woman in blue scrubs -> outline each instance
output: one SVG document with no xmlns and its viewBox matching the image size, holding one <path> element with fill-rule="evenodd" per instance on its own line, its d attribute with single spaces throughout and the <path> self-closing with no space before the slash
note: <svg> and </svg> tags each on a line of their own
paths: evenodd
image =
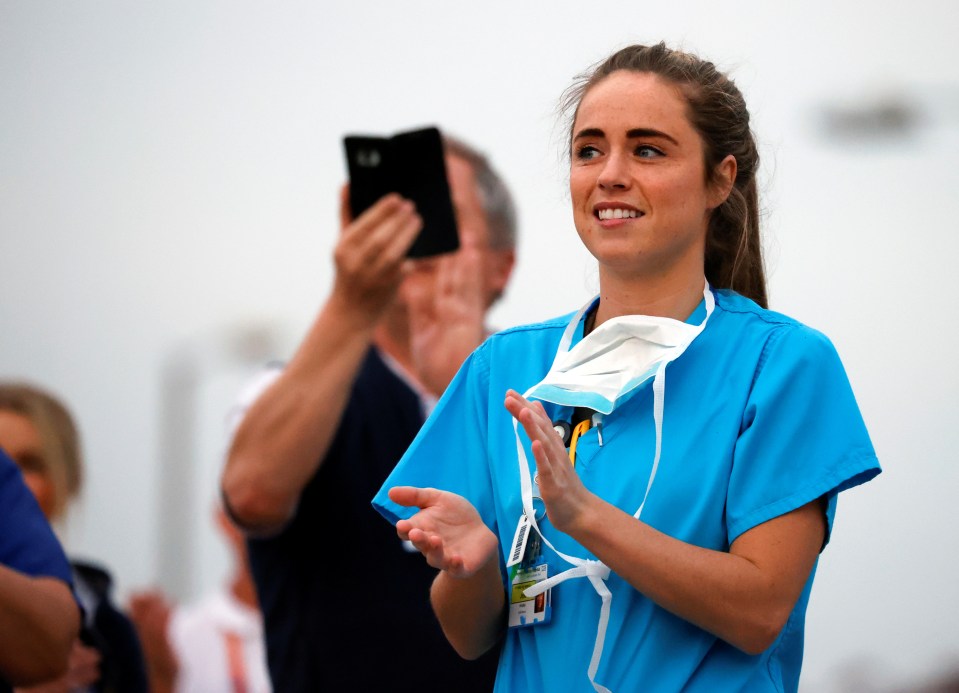
<svg viewBox="0 0 959 693">
<path fill-rule="evenodd" d="M 824 335 L 768 308 L 758 226 L 757 151 L 742 93 L 711 63 L 661 45 L 628 47 L 607 58 L 570 90 L 570 187 L 574 223 L 582 242 L 598 262 L 600 294 L 575 314 L 494 334 L 471 356 L 373 503 L 439 572 L 430 595 L 449 642 L 466 658 L 478 656 L 504 639 L 496 691 L 638 691 L 797 690 L 802 656 L 804 617 L 818 556 L 830 537 L 838 493 L 880 473 L 878 463 L 838 354 Z"/>
</svg>

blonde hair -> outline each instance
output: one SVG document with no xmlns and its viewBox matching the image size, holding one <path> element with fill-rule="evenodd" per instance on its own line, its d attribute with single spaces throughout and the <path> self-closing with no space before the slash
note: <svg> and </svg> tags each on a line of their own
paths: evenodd
<svg viewBox="0 0 959 693">
<path fill-rule="evenodd" d="M 73 418 L 64 404 L 52 395 L 37 387 L 23 383 L 0 383 L 0 410 L 13 412 L 27 418 L 35 427 L 39 435 L 43 450 L 43 463 L 53 485 L 55 498 L 53 517 L 60 516 L 70 501 L 79 493 L 83 478 L 83 468 L 79 435 Z"/>
</svg>

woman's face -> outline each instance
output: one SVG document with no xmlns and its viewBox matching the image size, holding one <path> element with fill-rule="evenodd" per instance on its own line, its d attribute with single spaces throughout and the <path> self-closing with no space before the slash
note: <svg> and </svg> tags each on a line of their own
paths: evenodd
<svg viewBox="0 0 959 693">
<path fill-rule="evenodd" d="M 47 520 L 51 519 L 56 506 L 56 497 L 54 485 L 50 477 L 39 433 L 30 419 L 18 413 L 7 410 L 0 410 L 0 446 L 13 460 L 20 467 L 26 484 L 35 497 Z"/>
<path fill-rule="evenodd" d="M 706 184 L 703 141 L 686 116 L 687 104 L 678 87 L 650 73 L 616 71 L 592 87 L 581 100 L 573 129 L 570 186 L 575 226 L 585 246 L 600 262 L 601 274 L 611 272 L 623 278 L 666 276 L 678 272 L 702 278 L 706 230 L 711 210 L 726 196 Z M 730 158 L 733 177 L 735 173 L 735 159 Z"/>
</svg>

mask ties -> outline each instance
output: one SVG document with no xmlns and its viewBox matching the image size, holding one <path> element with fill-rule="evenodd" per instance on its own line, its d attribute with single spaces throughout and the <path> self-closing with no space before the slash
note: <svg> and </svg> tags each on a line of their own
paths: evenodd
<svg viewBox="0 0 959 693">
<path fill-rule="evenodd" d="M 526 589 L 523 593 L 529 597 L 533 597 L 569 579 L 586 577 L 601 598 L 601 608 L 597 628 L 597 634 L 587 674 L 594 690 L 600 693 L 611 693 L 607 688 L 595 682 L 595 677 L 602 655 L 611 607 L 611 599 L 612 595 L 604 581 L 610 576 L 610 568 L 600 561 L 594 560 L 585 560 L 579 565 L 556 575 Z"/>
</svg>

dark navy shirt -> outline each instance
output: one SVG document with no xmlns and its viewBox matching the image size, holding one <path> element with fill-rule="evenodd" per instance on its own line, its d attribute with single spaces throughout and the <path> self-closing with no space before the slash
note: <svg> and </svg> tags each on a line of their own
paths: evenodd
<svg viewBox="0 0 959 693">
<path fill-rule="evenodd" d="M 274 690 L 284 693 L 349 690 L 368 691 L 491 691 L 498 652 L 492 652 L 475 662 L 462 661 L 445 639 L 429 604 L 429 588 L 436 573 L 419 553 L 406 552 L 395 532 L 370 506 L 370 501 L 424 423 L 418 396 L 390 370 L 373 350 L 363 364 L 328 455 L 303 492 L 295 518 L 277 537 L 249 540 L 251 564 L 265 621 L 268 663 Z"/>
</svg>

